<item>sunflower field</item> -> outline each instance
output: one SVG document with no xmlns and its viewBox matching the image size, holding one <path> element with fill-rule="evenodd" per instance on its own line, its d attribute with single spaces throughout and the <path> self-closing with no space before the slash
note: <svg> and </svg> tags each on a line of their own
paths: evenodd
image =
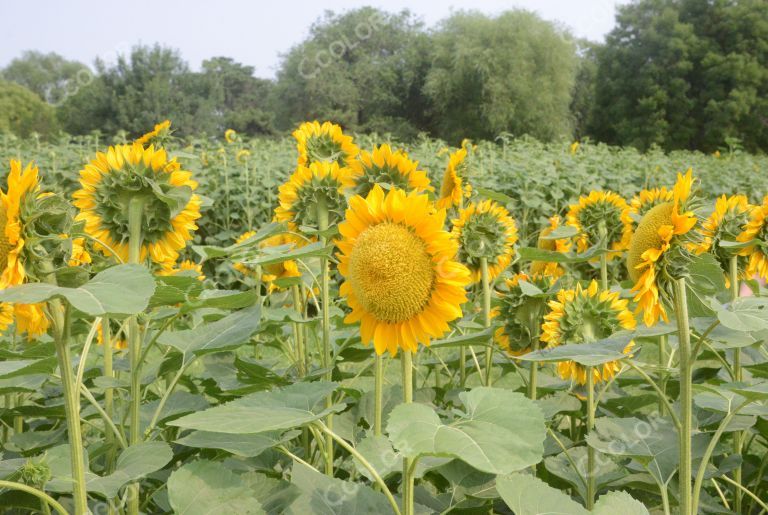
<svg viewBox="0 0 768 515">
<path fill-rule="evenodd" d="M 406 144 L 378 135 L 352 136 L 331 122 L 303 122 L 289 138 L 248 140 L 229 129 L 219 138 L 178 139 L 166 120 L 136 140 L 123 134 L 106 143 L 97 135 L 51 141 L 0 136 L 0 160 L 5 177 L 0 192 L 0 510 L 9 514 L 517 514 L 760 514 L 768 509 L 768 158 L 744 153 L 735 142 L 713 155 L 689 152 L 636 151 L 583 142 L 552 144 L 503 136 L 492 142 L 463 142 L 457 149 L 427 138 Z"/>
</svg>

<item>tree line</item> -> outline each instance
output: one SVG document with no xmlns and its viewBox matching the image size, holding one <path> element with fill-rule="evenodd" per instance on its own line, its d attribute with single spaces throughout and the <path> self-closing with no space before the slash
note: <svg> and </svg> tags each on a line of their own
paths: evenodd
<svg viewBox="0 0 768 515">
<path fill-rule="evenodd" d="M 410 12 L 391 13 L 368 7 L 337 14 L 327 13 L 313 24 L 307 38 L 283 56 L 275 79 L 256 78 L 253 67 L 223 56 L 204 61 L 200 70 L 192 70 L 177 51 L 159 46 L 138 46 L 112 63 L 96 60 L 93 69 L 53 54 L 28 51 L 0 71 L 0 131 L 83 134 L 91 132 L 141 134 L 160 119 L 171 118 L 182 135 L 214 135 L 229 127 L 248 135 L 280 135 L 306 119 L 332 119 L 351 131 L 387 134 L 404 141 L 424 133 L 455 144 L 462 138 L 493 139 L 500 135 L 528 135 L 544 141 L 589 138 L 617 145 L 712 151 L 735 141 L 752 151 L 768 150 L 768 3 L 763 0 L 639 0 L 618 8 L 615 27 L 601 44 L 574 38 L 567 30 L 526 11 L 508 11 L 492 17 L 476 12 L 457 12 L 430 30 Z"/>
</svg>

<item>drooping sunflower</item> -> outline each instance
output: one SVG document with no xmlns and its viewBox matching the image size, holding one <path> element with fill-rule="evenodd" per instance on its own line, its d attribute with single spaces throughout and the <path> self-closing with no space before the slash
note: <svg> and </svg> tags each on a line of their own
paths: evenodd
<svg viewBox="0 0 768 515">
<path fill-rule="evenodd" d="M 233 143 L 237 141 L 238 137 L 238 135 L 236 131 L 230 128 L 230 129 L 225 130 L 224 136 L 227 143 Z"/>
<path fill-rule="evenodd" d="M 195 272 L 197 280 L 204 281 L 206 278 L 202 270 L 202 265 L 189 260 L 183 260 L 176 264 L 165 264 L 158 273 L 159 275 L 170 276 L 176 275 L 187 272 Z"/>
<path fill-rule="evenodd" d="M 737 242 L 740 236 L 745 230 L 750 218 L 752 207 L 745 195 L 735 195 L 728 197 L 723 195 L 717 199 L 714 210 L 708 218 L 703 221 L 699 230 L 702 236 L 702 240 L 696 247 L 696 253 L 701 254 L 709 251 L 715 256 L 723 270 L 729 275 L 731 257 L 739 254 L 739 250 L 720 246 L 721 241 Z M 738 256 L 737 261 L 739 272 L 740 277 L 748 264 L 747 256 Z M 732 278 L 728 277 L 728 282 Z"/>
<path fill-rule="evenodd" d="M 590 343 L 606 338 L 621 330 L 633 330 L 636 326 L 636 321 L 632 313 L 627 309 L 628 300 L 619 298 L 619 293 L 606 290 L 600 291 L 596 281 L 592 281 L 586 289 L 577 284 L 575 289 L 559 290 L 556 299 L 549 301 L 549 311 L 544 317 L 541 340 L 549 346 Z M 582 385 L 587 382 L 587 368 L 571 360 L 557 363 L 558 374 L 564 379 L 570 379 Z M 595 382 L 605 381 L 613 377 L 620 368 L 619 362 L 614 361 L 592 368 Z M 630 342 L 624 349 L 624 353 L 629 353 L 634 344 Z"/>
<path fill-rule="evenodd" d="M 26 244 L 28 220 L 35 215 L 36 201 L 41 198 L 38 174 L 38 168 L 30 164 L 23 168 L 19 160 L 11 160 L 7 182 L 7 191 L 0 190 L 0 289 L 24 284 L 28 279 Z M 49 324 L 42 308 L 42 304 L 18 304 L 0 303 L 0 330 L 5 330 L 15 321 L 17 334 L 27 333 L 31 338 L 46 332 Z"/>
<path fill-rule="evenodd" d="M 757 275 L 764 279 L 768 279 L 768 196 L 765 196 L 761 205 L 755 206 L 751 209 L 748 221 L 742 233 L 737 237 L 737 241 L 742 242 L 753 242 L 753 244 L 741 250 L 740 255 L 748 259 L 746 275 L 750 276 Z"/>
<path fill-rule="evenodd" d="M 412 161 L 404 151 L 392 151 L 389 145 L 384 144 L 374 148 L 372 152 L 362 151 L 357 158 L 350 163 L 350 168 L 356 184 L 353 193 L 365 197 L 370 191 L 374 184 L 387 184 L 392 187 L 402 189 L 406 191 L 414 190 L 419 192 L 426 191 L 433 191 L 426 173 L 418 168 L 418 162 Z"/>
<path fill-rule="evenodd" d="M 342 218 L 347 204 L 345 195 L 349 189 L 355 185 L 349 167 L 341 167 L 335 162 L 314 162 L 308 167 L 299 165 L 286 183 L 280 186 L 278 199 L 279 205 L 275 210 L 275 219 L 279 222 L 285 222 L 292 231 L 301 225 L 318 226 L 317 207 L 320 201 L 324 202 L 329 214 L 329 223 L 332 224 Z"/>
<path fill-rule="evenodd" d="M 342 167 L 350 165 L 359 153 L 359 149 L 354 143 L 352 137 L 344 134 L 340 126 L 327 121 L 321 124 L 317 121 L 302 123 L 292 134 L 297 141 L 298 159 L 298 166 L 307 166 L 316 162 L 335 163 Z"/>
<path fill-rule="evenodd" d="M 531 275 L 520 273 L 505 281 L 506 291 L 500 292 L 499 305 L 492 311 L 492 315 L 503 323 L 494 332 L 494 341 L 511 356 L 518 356 L 529 352 L 534 341 L 539 338 L 539 330 L 546 305 L 546 301 L 544 297 L 525 295 L 520 285 L 520 281 L 529 282 L 544 292 L 548 291 L 555 282 L 555 278 L 536 274 Z"/>
<path fill-rule="evenodd" d="M 458 259 L 467 266 L 471 273 L 472 282 L 479 282 L 482 277 L 481 259 L 486 257 L 488 264 L 489 280 L 493 280 L 505 269 L 510 265 L 515 252 L 514 246 L 518 238 L 516 223 L 505 208 L 491 200 L 485 200 L 478 203 L 472 203 L 467 208 L 459 210 L 459 217 L 451 222 L 453 226 L 451 235 L 459 247 Z"/>
<path fill-rule="evenodd" d="M 595 245 L 601 240 L 601 227 L 604 228 L 608 248 L 614 252 L 608 255 L 615 257 L 622 251 L 628 248 L 632 235 L 633 225 L 629 212 L 629 207 L 624 198 L 613 192 L 601 191 L 593 191 L 585 196 L 581 196 L 578 202 L 570 206 L 566 223 L 580 231 L 576 238 L 577 252 L 583 252 Z"/>
<path fill-rule="evenodd" d="M 472 191 L 471 186 L 467 180 L 467 149 L 463 147 L 450 154 L 449 161 L 444 173 L 439 197 L 436 202 L 436 206 L 441 209 L 448 209 L 455 206 L 461 206 L 464 198 L 470 196 Z"/>
<path fill-rule="evenodd" d="M 100 242 L 95 244 L 95 248 L 110 257 L 113 251 L 125 262 L 128 258 L 128 207 L 132 200 L 138 198 L 143 202 L 141 260 L 146 259 L 147 255 L 155 262 L 161 264 L 177 261 L 178 251 L 184 248 L 197 228 L 195 222 L 200 216 L 201 199 L 193 192 L 197 187 L 197 182 L 192 179 L 189 171 L 182 170 L 180 164 L 174 159 L 169 160 L 166 151 L 152 146 L 145 148 L 140 144 L 111 146 L 106 153 L 99 152 L 96 156 L 80 173 L 81 189 L 74 193 L 74 204 L 80 211 L 76 218 L 85 222 L 85 231 Z"/>
<path fill-rule="evenodd" d="M 630 215 L 636 223 L 652 208 L 662 203 L 673 201 L 673 192 L 665 187 L 658 188 L 646 189 L 642 190 L 631 199 L 630 204 Z"/>
<path fill-rule="evenodd" d="M 419 343 L 428 345 L 431 338 L 439 338 L 449 329 L 448 322 L 462 316 L 461 305 L 467 300 L 465 288 L 470 280 L 470 272 L 456 260 L 457 244 L 444 229 L 445 210 L 435 211 L 426 194 L 393 189 L 386 193 L 376 184 L 366 198 L 358 196 L 351 198 L 345 221 L 338 226 L 342 238 L 336 242 L 339 249 L 339 271 L 345 280 L 339 289 L 352 311 L 345 319 L 346 323 L 360 322 L 361 339 L 366 344 L 373 341 L 376 352 L 382 355 L 386 350 L 394 357 L 399 349 L 416 351 Z"/>
<path fill-rule="evenodd" d="M 136 140 L 137 143 L 143 146 L 147 146 L 152 143 L 156 146 L 162 145 L 168 138 L 171 132 L 170 130 L 171 124 L 170 120 L 164 120 L 164 121 L 155 125 L 153 130 L 143 135 Z"/>
<path fill-rule="evenodd" d="M 685 175 L 679 174 L 673 190 L 673 200 L 656 206 L 648 211 L 643 217 L 633 235 L 627 257 L 627 267 L 630 279 L 636 283 L 631 290 L 636 293 L 634 299 L 638 304 L 637 312 L 642 311 L 645 324 L 651 326 L 661 319 L 668 321 L 665 305 L 671 305 L 673 281 L 685 275 L 693 255 L 691 251 L 700 243 L 701 235 L 697 232 L 692 230 L 698 221 L 695 211 L 699 200 L 691 193 L 693 182 L 692 170 L 690 168 Z"/>
<path fill-rule="evenodd" d="M 537 247 L 540 249 L 562 253 L 566 253 L 570 252 L 572 246 L 572 242 L 570 238 L 549 239 L 549 236 L 557 229 L 562 226 L 561 216 L 555 215 L 549 218 L 549 226 L 541 230 L 537 242 Z M 551 262 L 535 261 L 531 263 L 531 273 L 534 275 L 541 275 L 549 277 L 560 277 L 566 272 L 558 262 Z"/>
</svg>

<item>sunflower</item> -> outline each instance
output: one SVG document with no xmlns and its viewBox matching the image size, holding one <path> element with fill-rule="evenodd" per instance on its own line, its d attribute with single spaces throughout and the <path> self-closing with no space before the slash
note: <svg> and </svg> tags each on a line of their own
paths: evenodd
<svg viewBox="0 0 768 515">
<path fill-rule="evenodd" d="M 91 263 L 92 259 L 89 253 L 85 248 L 85 238 L 79 237 L 81 238 L 75 238 L 71 240 L 71 253 L 68 262 L 69 266 L 80 266 Z"/>
<path fill-rule="evenodd" d="M 364 197 L 369 193 L 374 184 L 387 184 L 392 187 L 402 189 L 406 191 L 415 190 L 419 192 L 428 191 L 433 191 L 427 173 L 418 169 L 418 162 L 412 161 L 404 151 L 393 152 L 389 145 L 385 144 L 374 148 L 372 152 L 362 151 L 358 157 L 350 163 L 350 168 L 356 184 L 353 192 Z"/>
<path fill-rule="evenodd" d="M 482 277 L 481 259 L 486 258 L 488 262 L 489 280 L 493 280 L 505 269 L 510 265 L 514 252 L 514 246 L 518 238 L 517 228 L 514 220 L 506 209 L 495 202 L 490 200 L 485 200 L 478 203 L 472 203 L 465 209 L 459 210 L 459 218 L 452 221 L 453 226 L 451 235 L 459 247 L 459 260 L 470 268 L 472 282 L 479 282 Z"/>
<path fill-rule="evenodd" d="M 748 261 L 746 269 L 746 275 L 751 276 L 758 275 L 764 279 L 768 278 L 768 196 L 765 196 L 761 205 L 755 206 L 751 209 L 749 219 L 742 233 L 737 237 L 737 241 L 745 243 L 750 242 L 753 243 L 740 251 L 740 255 L 746 257 Z"/>
<path fill-rule="evenodd" d="M 179 265 L 165 264 L 158 273 L 163 276 L 171 276 L 183 273 L 194 272 L 198 281 L 204 281 L 206 278 L 202 270 L 202 265 L 189 260 L 183 260 L 177 264 Z"/>
<path fill-rule="evenodd" d="M 631 199 L 630 204 L 630 216 L 637 222 L 652 208 L 662 203 L 673 201 L 673 192 L 665 187 L 658 188 L 646 189 L 642 190 Z"/>
<path fill-rule="evenodd" d="M 290 230 L 295 230 L 299 225 L 317 226 L 317 206 L 320 201 L 324 202 L 329 214 L 329 224 L 334 224 L 342 217 L 347 204 L 345 194 L 354 184 L 350 169 L 346 167 L 340 167 L 337 163 L 315 162 L 307 167 L 299 165 L 287 182 L 280 186 L 278 199 L 279 205 L 275 210 L 275 219 L 279 222 L 286 222 Z"/>
<path fill-rule="evenodd" d="M 628 248 L 632 235 L 633 225 L 629 213 L 629 207 L 624 199 L 616 193 L 601 191 L 592 191 L 589 195 L 580 197 L 578 203 L 570 206 L 566 223 L 580 231 L 576 238 L 577 252 L 584 252 L 589 248 L 599 243 L 601 239 L 601 230 L 605 230 L 606 243 L 609 249 L 613 251 L 610 256 L 615 256 L 622 251 Z"/>
<path fill-rule="evenodd" d="M 163 144 L 167 140 L 170 135 L 170 128 L 171 124 L 170 120 L 166 120 L 155 125 L 153 130 L 143 135 L 135 141 L 137 143 L 143 146 L 147 146 L 150 144 L 156 144 L 154 145 Z"/>
<path fill-rule="evenodd" d="M 114 338 L 114 333 L 112 333 L 113 347 L 118 350 L 124 350 L 128 348 L 128 341 L 124 338 Z M 97 333 L 97 345 L 104 345 L 103 322 L 98 324 Z"/>
<path fill-rule="evenodd" d="M 349 166 L 359 153 L 359 149 L 353 142 L 353 138 L 344 134 L 340 126 L 327 121 L 321 124 L 317 121 L 303 123 L 292 134 L 297 141 L 298 159 L 298 165 L 307 166 L 316 162 L 336 163 L 340 166 Z"/>
<path fill-rule="evenodd" d="M 544 250 L 566 253 L 570 252 L 572 245 L 570 238 L 552 239 L 548 238 L 552 233 L 556 229 L 562 226 L 562 220 L 560 216 L 556 215 L 549 218 L 549 226 L 541 230 L 537 242 L 537 248 Z M 566 272 L 559 263 L 554 262 L 535 261 L 531 263 L 531 273 L 534 275 L 541 275 L 549 277 L 561 277 Z"/>
<path fill-rule="evenodd" d="M 236 131 L 232 129 L 227 129 L 224 134 L 225 139 L 227 143 L 233 143 L 238 140 L 238 135 Z"/>
<path fill-rule="evenodd" d="M 536 274 L 530 275 L 520 273 L 505 281 L 507 291 L 501 293 L 499 305 L 492 312 L 494 318 L 498 317 L 503 324 L 494 331 L 494 341 L 511 356 L 519 356 L 530 351 L 531 344 L 537 337 L 546 305 L 544 298 L 525 295 L 520 286 L 520 281 L 529 282 L 543 291 L 548 291 L 555 282 L 554 278 Z"/>
<path fill-rule="evenodd" d="M 237 162 L 243 164 L 247 162 L 251 155 L 250 151 L 246 149 L 240 149 L 236 154 L 236 158 Z"/>
<path fill-rule="evenodd" d="M 589 343 L 604 339 L 621 330 L 633 330 L 636 326 L 636 321 L 633 315 L 627 308 L 628 300 L 619 298 L 619 293 L 606 290 L 600 291 L 596 281 L 592 281 L 585 290 L 578 284 L 575 289 L 560 290 L 556 298 L 548 303 L 549 311 L 544 317 L 541 340 L 550 346 Z M 558 373 L 562 379 L 571 379 L 582 385 L 587 382 L 587 368 L 573 361 L 564 361 L 557 364 Z M 613 377 L 620 368 L 620 364 L 615 360 L 592 368 L 595 382 L 605 381 Z M 624 348 L 624 353 L 629 353 L 633 345 L 632 341 Z"/>
<path fill-rule="evenodd" d="M 169 160 L 165 150 L 150 146 L 146 148 L 135 144 L 110 147 L 106 153 L 99 152 L 96 156 L 80 173 L 81 189 L 74 193 L 74 205 L 81 210 L 76 219 L 85 222 L 85 231 L 99 241 L 94 248 L 111 257 L 111 249 L 125 262 L 128 258 L 128 206 L 133 199 L 140 198 L 143 202 L 141 260 L 145 259 L 147 255 L 155 262 L 162 264 L 177 261 L 179 250 L 183 249 L 197 227 L 194 221 L 200 217 L 200 197 L 193 193 L 198 183 L 191 179 L 191 173 L 181 169 L 179 163 L 174 159 Z"/>
<path fill-rule="evenodd" d="M 28 272 L 24 265 L 28 261 L 26 239 L 28 231 L 28 220 L 37 213 L 34 213 L 36 201 L 43 197 L 39 193 L 39 169 L 30 163 L 24 169 L 19 161 L 13 159 L 10 163 L 10 170 L 7 180 L 7 191 L 0 190 L 0 289 L 23 284 L 28 281 Z M 41 304 L 18 304 L 0 303 L 0 330 L 6 330 L 15 320 L 17 334 L 27 333 L 31 338 L 45 333 L 49 325 Z"/>
<path fill-rule="evenodd" d="M 665 304 L 669 305 L 672 298 L 672 280 L 685 276 L 692 257 L 691 249 L 700 243 L 700 236 L 696 231 L 692 231 L 698 220 L 694 212 L 697 206 L 698 199 L 690 193 L 693 182 L 692 172 L 690 168 L 685 175 L 679 174 L 673 190 L 673 200 L 655 206 L 644 215 L 633 235 L 627 257 L 627 266 L 630 278 L 635 284 L 631 290 L 636 293 L 634 299 L 638 304 L 637 312 L 642 311 L 644 322 L 649 326 L 655 324 L 659 319 L 668 320 Z"/>
<path fill-rule="evenodd" d="M 744 231 L 749 221 L 752 207 L 745 195 L 734 195 L 730 197 L 723 195 L 717 199 L 714 210 L 708 218 L 703 221 L 699 231 L 702 237 L 701 243 L 696 246 L 696 254 L 702 254 L 710 251 L 717 259 L 723 270 L 729 271 L 731 257 L 738 254 L 740 250 L 720 246 L 721 241 L 735 242 Z M 736 259 L 741 276 L 748 262 L 746 257 L 740 256 Z"/>
<path fill-rule="evenodd" d="M 339 292 L 346 300 L 352 312 L 344 319 L 347 324 L 359 321 L 362 341 L 367 344 L 373 341 L 376 352 L 382 355 L 387 349 L 393 357 L 401 349 L 416 352 L 419 342 L 428 345 L 431 338 L 439 338 L 449 329 L 448 322 L 462 316 L 461 305 L 467 300 L 465 288 L 470 281 L 470 272 L 456 260 L 457 244 L 444 229 L 445 210 L 435 211 L 426 194 L 393 189 L 385 194 L 380 185 L 375 185 L 367 197 L 356 196 L 351 199 L 345 220 L 339 227 L 341 238 L 337 243 L 339 250 L 339 271 L 344 279 Z"/>
<path fill-rule="evenodd" d="M 444 173 L 439 197 L 436 203 L 438 208 L 448 209 L 454 206 L 461 206 L 464 197 L 470 197 L 472 190 L 471 186 L 468 182 L 465 184 L 467 173 L 467 149 L 463 147 L 450 154 L 449 161 Z"/>
</svg>

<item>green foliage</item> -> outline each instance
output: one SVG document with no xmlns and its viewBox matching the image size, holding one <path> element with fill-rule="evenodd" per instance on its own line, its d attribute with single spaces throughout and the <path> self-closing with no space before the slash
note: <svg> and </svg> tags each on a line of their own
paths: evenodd
<svg viewBox="0 0 768 515">
<path fill-rule="evenodd" d="M 457 13 L 443 22 L 433 38 L 433 64 L 427 76 L 425 91 L 434 111 L 436 135 L 456 145 L 464 136 L 473 139 L 492 139 L 504 132 L 519 136 L 526 134 L 546 141 L 569 136 L 573 130 L 569 108 L 577 67 L 575 47 L 569 36 L 532 13 L 523 11 L 510 11 L 493 18 L 477 13 Z"/>
<path fill-rule="evenodd" d="M 88 83 L 92 80 L 92 72 L 84 65 L 78 62 L 68 60 L 53 52 L 45 54 L 37 51 L 26 51 L 19 57 L 14 59 L 0 73 L 0 78 L 17 83 L 36 93 L 41 98 L 52 105 L 58 105 L 69 95 L 76 91 L 78 87 Z"/>
<path fill-rule="evenodd" d="M 46 136 L 56 132 L 56 120 L 53 108 L 40 99 L 36 94 L 22 86 L 11 82 L 0 80 L 0 133 L 10 133 L 20 137 L 25 138 L 34 133 Z"/>
</svg>

